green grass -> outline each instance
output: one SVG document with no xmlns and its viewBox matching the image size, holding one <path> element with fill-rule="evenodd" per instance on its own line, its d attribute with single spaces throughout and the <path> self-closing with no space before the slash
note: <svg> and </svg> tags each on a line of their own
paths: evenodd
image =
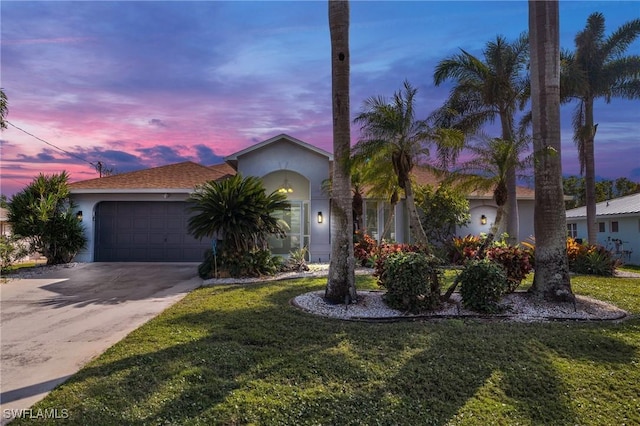
<svg viewBox="0 0 640 426">
<path fill-rule="evenodd" d="M 382 323 L 350 322 L 320 318 L 299 311 L 289 305 L 290 299 L 299 294 L 324 288 L 325 279 L 302 279 L 245 286 L 225 286 L 197 289 L 182 301 L 125 338 L 60 386 L 32 409 L 67 409 L 70 416 L 64 424 L 93 425 L 200 424 L 316 425 L 458 425 L 603 425 L 640 424 L 640 279 L 611 279 L 579 276 L 573 278 L 574 292 L 615 303 L 635 316 L 620 323 L 608 322 L 505 323 L 470 320 Z M 377 288 L 371 277 L 358 277 L 358 289 Z"/>
</svg>

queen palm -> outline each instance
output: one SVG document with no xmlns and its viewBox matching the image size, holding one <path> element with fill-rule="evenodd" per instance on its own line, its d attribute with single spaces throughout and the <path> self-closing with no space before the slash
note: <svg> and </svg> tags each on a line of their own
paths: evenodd
<svg viewBox="0 0 640 426">
<path fill-rule="evenodd" d="M 6 95 L 4 91 L 4 89 L 0 88 L 0 129 L 5 129 L 7 128 L 6 123 L 6 116 L 8 113 L 8 104 Z"/>
<path fill-rule="evenodd" d="M 468 134 L 476 133 L 484 124 L 493 122 L 498 117 L 501 127 L 501 140 L 508 141 L 515 141 L 515 113 L 523 109 L 529 93 L 529 83 L 526 71 L 528 56 L 528 38 L 523 34 L 510 44 L 503 36 L 497 36 L 495 41 L 488 42 L 483 52 L 484 60 L 478 58 L 464 50 L 439 62 L 434 73 L 434 83 L 438 86 L 449 80 L 453 81 L 454 85 L 444 106 L 435 112 L 431 117 L 438 125 L 457 128 Z M 518 210 L 516 196 L 516 171 L 512 167 L 507 172 L 506 180 L 507 190 L 507 231 L 512 238 L 517 238 L 519 233 Z"/>
<path fill-rule="evenodd" d="M 531 77 L 532 123 L 534 152 L 535 198 L 534 225 L 536 240 L 534 281 L 531 292 L 541 298 L 552 301 L 575 301 L 570 282 L 566 243 L 566 222 L 562 183 L 560 113 L 560 60 L 559 37 L 559 10 L 558 1 L 541 1 L 529 0 L 529 25 L 531 44 Z"/>
<path fill-rule="evenodd" d="M 406 80 L 403 85 L 403 90 L 396 92 L 391 101 L 381 96 L 368 98 L 364 103 L 363 110 L 353 121 L 360 125 L 361 137 L 353 149 L 355 155 L 364 158 L 368 158 L 388 164 L 393 168 L 397 185 L 404 192 L 409 216 L 410 231 L 416 243 L 426 245 L 428 242 L 415 205 L 414 193 L 410 174 L 418 162 L 429 157 L 429 143 L 435 143 L 439 153 L 444 151 L 444 147 L 461 146 L 463 139 L 460 131 L 429 128 L 424 120 L 416 120 L 414 103 L 417 90 Z"/>
<path fill-rule="evenodd" d="M 640 55 L 623 56 L 626 50 L 640 34 L 640 18 L 625 23 L 609 36 L 605 37 L 605 19 L 602 14 L 595 12 L 588 17 L 585 29 L 578 33 L 575 38 L 575 52 L 563 52 L 561 95 L 564 101 L 577 100 L 578 104 L 573 117 L 574 139 L 578 147 L 581 170 L 585 177 L 588 238 L 590 243 L 595 244 L 597 235 L 595 216 L 596 195 L 594 142 L 597 126 L 594 122 L 594 101 L 600 97 L 608 103 L 612 97 L 631 99 L 640 98 Z"/>
<path fill-rule="evenodd" d="M 351 192 L 350 165 L 350 122 L 349 89 L 350 68 L 349 45 L 349 1 L 328 1 L 328 9 L 331 45 L 332 93 L 333 141 L 334 157 L 331 196 L 331 254 L 327 285 L 325 291 L 325 299 L 332 303 L 355 302 L 357 297 L 355 286 L 355 261 L 353 249 L 353 204 Z"/>
<path fill-rule="evenodd" d="M 471 155 L 471 159 L 460 164 L 458 169 L 448 177 L 457 187 L 467 191 L 477 190 L 486 191 L 492 191 L 493 199 L 497 206 L 496 217 L 490 228 L 490 232 L 486 241 L 486 245 L 490 244 L 494 237 L 501 234 L 505 229 L 504 222 L 505 208 L 508 198 L 507 182 L 510 170 L 522 171 L 530 164 L 530 158 L 520 158 L 528 146 L 528 139 L 520 138 L 510 141 L 498 138 L 489 138 L 483 137 L 477 144 L 469 145 L 467 149 Z"/>
</svg>

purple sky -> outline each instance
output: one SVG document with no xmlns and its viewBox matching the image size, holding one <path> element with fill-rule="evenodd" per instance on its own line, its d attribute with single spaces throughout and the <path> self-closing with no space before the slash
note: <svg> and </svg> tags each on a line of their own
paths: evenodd
<svg viewBox="0 0 640 426">
<path fill-rule="evenodd" d="M 323 1 L 273 2 L 127 2 L 34 2 L 1 1 L 1 84 L 9 99 L 8 122 L 36 136 L 30 136 L 11 126 L 1 134 L 2 194 L 11 195 L 29 183 L 36 174 L 70 171 L 72 181 L 98 177 L 91 164 L 100 161 L 108 168 L 123 172 L 189 160 L 209 165 L 221 162 L 225 156 L 283 132 L 331 152 L 331 77 L 327 3 Z M 433 87 L 433 73 L 436 62 L 463 49 L 479 56 L 485 44 L 500 34 L 511 40 L 527 29 L 527 1 L 493 2 L 378 2 L 352 1 L 351 6 L 351 111 L 357 115 L 365 98 L 378 95 L 391 96 L 407 78 L 418 90 L 417 108 L 421 119 L 443 103 L 450 87 Z M 598 176 L 614 179 L 623 176 L 640 182 L 640 102 L 615 99 L 609 104 L 596 103 L 596 167 Z M 640 17 L 640 2 L 560 1 L 562 48 L 573 49 L 574 35 L 584 27 L 589 14 L 598 11 L 605 15 L 607 35 L 628 20 Z M 563 107 L 563 174 L 578 174 L 577 155 L 572 139 L 570 115 L 573 105 Z M 636 42 L 626 53 L 640 55 L 640 42 Z M 357 141 L 357 128 L 353 127 L 353 143 Z M 66 154 L 43 141 L 65 150 Z"/>
</svg>

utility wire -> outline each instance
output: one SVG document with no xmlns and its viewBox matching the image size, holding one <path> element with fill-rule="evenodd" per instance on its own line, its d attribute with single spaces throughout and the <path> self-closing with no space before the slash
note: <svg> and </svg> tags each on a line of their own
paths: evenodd
<svg viewBox="0 0 640 426">
<path fill-rule="evenodd" d="M 100 167 L 98 165 L 83 158 L 78 155 L 71 152 L 65 150 L 39 137 L 19 127 L 8 121 L 4 121 L 8 124 L 18 130 L 56 149 L 70 156 L 80 160 L 89 164 L 93 167 L 97 169 Z"/>
</svg>

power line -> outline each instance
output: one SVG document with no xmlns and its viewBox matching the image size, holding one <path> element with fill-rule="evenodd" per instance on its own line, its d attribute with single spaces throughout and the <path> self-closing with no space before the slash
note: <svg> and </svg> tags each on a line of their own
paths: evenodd
<svg viewBox="0 0 640 426">
<path fill-rule="evenodd" d="M 39 137 L 19 127 L 8 121 L 4 121 L 8 124 L 18 130 L 44 143 L 70 156 L 80 160 L 89 164 L 93 167 L 97 169 L 98 165 L 94 164 L 94 163 L 87 160 L 74 153 L 65 150 Z"/>
</svg>

